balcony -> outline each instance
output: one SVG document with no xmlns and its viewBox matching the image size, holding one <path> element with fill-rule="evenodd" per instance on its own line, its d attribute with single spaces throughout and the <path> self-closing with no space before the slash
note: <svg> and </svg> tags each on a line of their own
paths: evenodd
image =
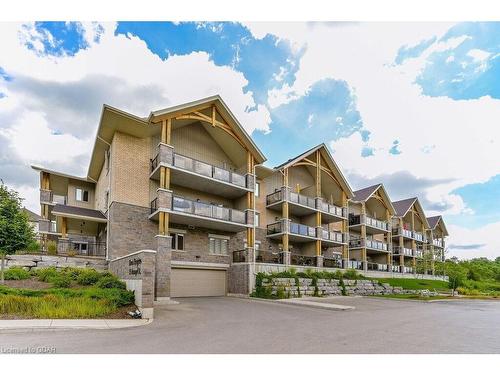
<svg viewBox="0 0 500 375">
<path fill-rule="evenodd" d="M 40 219 L 39 222 L 39 233 L 50 234 L 57 234 L 56 222 L 44 219 Z"/>
<path fill-rule="evenodd" d="M 415 250 L 415 257 L 419 258 L 423 258 L 423 251 L 421 250 Z"/>
<path fill-rule="evenodd" d="M 274 238 L 278 238 L 287 233 L 291 241 L 300 242 L 304 242 L 316 240 L 316 228 L 282 219 L 283 220 L 267 225 L 267 237 Z"/>
<path fill-rule="evenodd" d="M 444 247 L 443 245 L 443 241 L 440 239 L 435 239 L 432 241 L 432 245 L 438 247 L 442 248 Z"/>
<path fill-rule="evenodd" d="M 389 272 L 389 268 L 390 269 L 388 264 L 383 264 L 367 262 L 367 271 L 387 272 Z"/>
<path fill-rule="evenodd" d="M 413 232 L 410 230 L 404 228 L 398 227 L 392 229 L 392 235 L 395 236 L 401 236 L 405 237 L 409 239 L 413 239 Z"/>
<path fill-rule="evenodd" d="M 58 204 L 62 205 L 66 205 L 67 203 L 67 197 L 63 195 L 54 194 L 53 191 L 49 190 L 40 189 L 40 203 L 45 204 L 54 205 Z"/>
<path fill-rule="evenodd" d="M 414 271 L 413 267 L 403 266 L 402 265 L 403 273 L 414 273 Z"/>
<path fill-rule="evenodd" d="M 353 238 L 349 240 L 349 247 L 352 249 L 361 248 L 365 248 L 371 250 L 387 252 L 389 251 L 389 247 L 387 243 L 386 242 L 368 239 L 354 238 Z"/>
<path fill-rule="evenodd" d="M 326 268 L 342 268 L 342 261 L 340 257 L 333 258 L 331 257 L 324 257 L 323 260 L 323 267 Z"/>
<path fill-rule="evenodd" d="M 157 220 L 159 212 L 168 212 L 170 215 L 170 221 L 174 223 L 196 226 L 211 229 L 216 229 L 234 232 L 240 231 L 252 225 L 253 221 L 253 212 L 249 211 L 245 212 L 238 210 L 209 203 L 193 200 L 178 196 L 172 196 L 170 191 L 161 191 L 161 196 L 159 190 L 159 197 L 154 199 L 151 203 L 151 212 L 150 219 Z"/>
<path fill-rule="evenodd" d="M 401 272 L 401 267 L 398 265 L 392 265 L 391 268 L 392 272 L 399 273 Z"/>
<path fill-rule="evenodd" d="M 425 238 L 424 234 L 420 232 L 414 231 L 413 233 L 413 237 L 416 241 L 421 242 L 425 242 Z"/>
<path fill-rule="evenodd" d="M 349 214 L 349 226 L 353 229 L 358 231 L 362 230 L 360 228 L 361 224 L 366 226 L 366 232 L 369 234 L 375 234 L 384 233 L 390 231 L 390 226 L 389 222 L 375 219 L 363 214 L 361 215 L 357 215 Z"/>
<path fill-rule="evenodd" d="M 255 263 L 279 264 L 283 264 L 283 252 L 275 252 L 263 250 L 255 250 Z M 248 254 L 248 249 L 243 250 L 235 251 L 231 254 L 233 254 L 233 263 L 253 262 L 253 259 L 250 258 Z"/>
<path fill-rule="evenodd" d="M 322 228 L 318 228 L 318 237 L 320 237 L 322 241 L 326 243 L 337 244 L 343 244 L 347 243 L 347 238 L 346 234 L 341 232 L 335 231 L 329 231 Z"/>
<path fill-rule="evenodd" d="M 326 202 L 321 198 L 315 198 L 300 194 L 291 191 L 289 187 L 282 187 L 281 189 L 266 196 L 266 204 L 267 208 L 272 210 L 281 211 L 283 202 L 288 202 L 290 214 L 297 216 L 303 216 L 312 214 L 318 211 L 322 212 L 322 219 L 323 223 L 326 223 L 338 221 L 345 219 L 347 211 L 346 209 Z"/>
<path fill-rule="evenodd" d="M 289 188 L 282 187 L 282 189 L 270 194 L 266 195 L 266 204 L 268 209 L 280 211 L 282 210 L 282 205 L 285 201 L 289 203 L 289 213 L 296 216 L 302 216 L 312 214 L 316 211 L 316 207 L 315 198 L 310 197 L 297 193 L 291 192 Z"/>
<path fill-rule="evenodd" d="M 363 270 L 363 262 L 361 261 L 349 260 L 348 263 L 348 268 L 358 270 Z"/>
<path fill-rule="evenodd" d="M 401 255 L 413 257 L 413 251 L 412 249 L 398 246 L 394 246 L 393 249 L 393 254 L 396 255 Z"/>
<path fill-rule="evenodd" d="M 150 163 L 151 168 L 150 177 L 155 180 L 159 180 L 160 176 L 160 166 L 170 167 L 171 171 L 171 183 L 177 185 L 187 187 L 196 190 L 204 191 L 221 196 L 232 198 L 240 197 L 249 191 L 253 191 L 255 182 L 254 176 L 249 174 L 245 175 L 198 160 L 173 152 L 172 148 L 164 144 L 160 144 L 160 151 Z"/>
<path fill-rule="evenodd" d="M 316 261 L 316 257 L 312 256 L 303 255 L 294 253 L 290 253 L 290 263 L 291 265 L 304 266 L 308 266 L 313 267 L 317 265 Z"/>
</svg>

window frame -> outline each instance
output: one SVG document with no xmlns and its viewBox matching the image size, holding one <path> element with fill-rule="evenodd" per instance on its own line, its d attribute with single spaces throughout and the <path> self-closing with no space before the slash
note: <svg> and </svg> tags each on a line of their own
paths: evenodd
<svg viewBox="0 0 500 375">
<path fill-rule="evenodd" d="M 76 187 L 75 190 L 75 201 L 80 202 L 88 203 L 89 201 L 90 195 L 89 190 L 87 190 L 81 187 Z M 78 199 L 79 191 L 81 192 L 81 199 Z M 85 201 L 85 194 L 86 192 L 86 197 L 87 199 Z"/>
<path fill-rule="evenodd" d="M 260 197 L 260 182 L 258 182 L 256 181 L 255 185 L 255 189 L 254 193 L 255 197 Z"/>
<path fill-rule="evenodd" d="M 231 237 L 214 234 L 209 234 L 208 237 L 208 251 L 210 255 L 225 256 L 229 256 L 229 244 L 230 238 Z M 223 244 L 225 244 L 224 254 L 223 251 Z M 218 253 L 217 251 L 217 247 L 219 248 Z M 212 242 L 213 244 L 213 251 L 212 248 Z"/>
</svg>

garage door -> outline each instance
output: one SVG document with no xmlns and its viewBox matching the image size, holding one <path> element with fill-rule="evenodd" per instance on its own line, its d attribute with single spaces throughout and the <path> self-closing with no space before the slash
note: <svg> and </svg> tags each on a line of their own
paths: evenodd
<svg viewBox="0 0 500 375">
<path fill-rule="evenodd" d="M 171 282 L 171 297 L 186 297 L 209 296 L 224 296 L 226 293 L 226 270 L 220 270 L 188 269 L 180 268 L 172 269 Z"/>
</svg>

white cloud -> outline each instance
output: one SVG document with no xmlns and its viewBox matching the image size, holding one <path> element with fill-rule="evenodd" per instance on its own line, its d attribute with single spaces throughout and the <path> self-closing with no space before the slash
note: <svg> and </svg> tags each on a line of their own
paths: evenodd
<svg viewBox="0 0 500 375">
<path fill-rule="evenodd" d="M 207 53 L 196 52 L 183 56 L 172 56 L 165 60 L 152 53 L 143 41 L 134 36 L 114 35 L 115 24 L 83 23 L 80 27 L 88 47 L 79 51 L 73 56 L 46 56 L 43 41 L 48 40 L 53 47 L 58 43 L 49 32 L 38 32 L 31 23 L 24 28 L 21 24 L 3 23 L 0 27 L 3 53 L 0 54 L 0 67 L 15 80 L 8 83 L 0 78 L 0 91 L 7 96 L 0 100 L 0 135 L 10 138 L 10 147 L 20 158 L 25 167 L 30 163 L 53 165 L 57 162 L 59 169 L 85 174 L 103 101 L 140 116 L 147 115 L 150 111 L 216 94 L 220 94 L 249 133 L 256 129 L 267 131 L 271 120 L 269 110 L 263 105 L 256 105 L 251 92 L 242 91 L 248 83 L 243 74 L 225 66 L 216 66 Z M 37 186 L 25 187 L 22 179 L 10 182 L 24 193 L 28 200 L 27 205 L 32 208 L 36 206 Z M 25 44 L 28 40 L 35 50 L 29 50 Z M 0 176 L 7 173 L 0 166 Z M 247 107 L 256 109 L 247 112 Z M 59 136 L 53 132 L 63 132 Z M 25 173 L 33 173 L 22 168 Z"/>
<path fill-rule="evenodd" d="M 299 45 L 308 45 L 293 85 L 270 93 L 272 108 L 306 93 L 315 82 L 325 78 L 345 80 L 356 93 L 357 103 L 365 128 L 371 132 L 368 146 L 375 150 L 373 156 L 362 158 L 361 149 L 366 146 L 357 132 L 350 137 L 330 142 L 338 162 L 345 170 L 363 175 L 368 178 L 407 170 L 416 176 L 434 179 L 454 179 L 450 183 L 439 184 L 425 191 L 427 198 L 448 208 L 445 213 L 471 213 L 459 196 L 449 193 L 455 188 L 471 183 L 484 182 L 500 172 L 497 154 L 500 141 L 500 129 L 497 125 L 500 117 L 500 100 L 484 97 L 473 100 L 455 100 L 445 97 L 428 97 L 423 95 L 421 89 L 415 82 L 416 77 L 428 63 L 427 58 L 434 52 L 451 50 L 471 37 L 465 35 L 432 44 L 419 57 L 406 59 L 402 65 L 392 64 L 400 47 L 404 45 L 415 45 L 434 36 L 441 37 L 450 28 L 450 24 L 405 24 L 375 23 L 353 24 L 337 27 L 320 24 L 309 26 L 289 24 L 250 24 L 251 31 L 261 36 L 267 30 L 284 38 L 290 38 Z M 401 154 L 389 157 L 387 152 L 395 138 L 400 141 Z M 473 56 L 484 58 L 484 54 L 473 52 Z"/>
<path fill-rule="evenodd" d="M 465 247 L 462 249 L 457 249 L 451 248 L 446 256 L 455 256 L 461 259 L 464 259 L 478 257 L 487 257 L 491 259 L 494 259 L 500 255 L 500 238 L 498 234 L 500 231 L 500 222 L 486 225 L 480 228 L 474 229 L 469 229 L 454 225 L 447 225 L 448 232 L 452 233 L 452 237 L 448 241 L 448 246 L 452 245 Z M 483 245 L 474 249 L 468 249 L 466 248 L 471 245 Z"/>
<path fill-rule="evenodd" d="M 472 49 L 467 52 L 467 55 L 473 58 L 474 62 L 479 63 L 484 61 L 488 59 L 491 54 L 491 53 L 488 52 L 480 49 Z"/>
</svg>

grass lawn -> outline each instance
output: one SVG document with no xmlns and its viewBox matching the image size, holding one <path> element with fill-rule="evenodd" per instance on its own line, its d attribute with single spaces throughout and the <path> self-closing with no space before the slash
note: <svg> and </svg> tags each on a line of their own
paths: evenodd
<svg viewBox="0 0 500 375">
<path fill-rule="evenodd" d="M 134 293 L 126 290 L 124 283 L 119 280 L 114 276 L 106 272 L 102 273 L 88 269 L 68 269 L 60 270 L 48 268 L 32 273 L 15 270 L 8 275 L 10 279 L 6 281 L 6 285 L 0 285 L 0 319 L 81 319 L 104 318 L 129 318 L 127 311 L 135 310 L 134 299 Z"/>
<path fill-rule="evenodd" d="M 441 300 L 445 299 L 454 300 L 474 299 L 483 300 L 499 300 L 500 302 L 500 297 L 483 295 L 465 296 L 453 297 L 450 295 L 442 296 L 444 295 L 436 296 L 424 296 L 412 294 L 391 294 L 387 295 L 375 295 L 372 297 L 383 298 L 399 299 L 412 300 L 420 300 L 424 301 L 437 300 Z"/>
<path fill-rule="evenodd" d="M 402 287 L 403 289 L 418 290 L 426 289 L 431 290 L 437 289 L 442 290 L 444 289 L 449 290 L 448 286 L 448 282 L 440 280 L 433 280 L 419 279 L 411 278 L 413 279 L 405 278 L 385 278 L 381 279 L 376 279 L 383 283 L 387 283 L 392 286 L 398 287 Z"/>
</svg>

